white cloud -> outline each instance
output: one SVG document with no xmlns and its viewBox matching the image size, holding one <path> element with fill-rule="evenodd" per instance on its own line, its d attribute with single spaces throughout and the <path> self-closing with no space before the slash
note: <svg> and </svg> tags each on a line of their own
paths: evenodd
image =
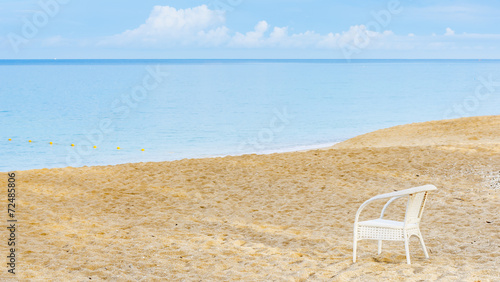
<svg viewBox="0 0 500 282">
<path fill-rule="evenodd" d="M 205 5 L 196 7 L 178 10 L 172 7 L 166 6 L 155 6 L 149 16 L 145 23 L 136 28 L 108 38 L 100 43 L 105 45 L 112 44 L 127 44 L 135 42 L 139 42 L 148 45 L 160 44 L 175 45 L 186 45 L 195 42 L 205 42 L 208 40 L 213 40 L 213 42 L 220 42 L 227 37 L 228 29 L 222 25 L 225 20 L 224 12 L 211 10 Z"/>
<path fill-rule="evenodd" d="M 197 33 L 198 40 L 201 45 L 208 46 L 218 46 L 223 44 L 228 41 L 230 37 L 228 34 L 229 30 L 227 27 L 223 26 L 215 29 L 212 29 L 208 31 L 204 31 L 202 30 Z"/>
<path fill-rule="evenodd" d="M 348 44 L 356 46 L 363 48 L 367 47 L 373 40 L 377 40 L 388 36 L 393 35 L 392 31 L 387 31 L 381 32 L 383 33 L 368 30 L 365 25 L 357 25 L 355 26 L 351 26 L 347 32 L 343 32 L 339 39 L 339 44 L 343 45 Z"/>
<path fill-rule="evenodd" d="M 206 5 L 196 7 L 187 9 L 177 9 L 167 6 L 155 6 L 147 20 L 138 27 L 107 38 L 98 43 L 98 45 L 118 46 L 139 46 L 148 48 L 193 47 L 248 48 L 269 48 L 292 49 L 303 48 L 333 50 L 338 50 L 350 54 L 357 54 L 364 50 L 445 50 L 458 47 L 473 48 L 478 44 L 486 46 L 498 46 L 491 43 L 500 41 L 500 34 L 456 34 L 450 27 L 446 28 L 445 34 L 428 36 L 416 36 L 412 33 L 399 36 L 388 30 L 378 32 L 370 30 L 364 25 L 354 25 L 345 31 L 320 34 L 312 30 L 299 33 L 290 32 L 291 28 L 272 26 L 265 20 L 260 21 L 249 31 L 233 31 L 225 26 L 225 14 L 221 11 L 211 10 Z M 65 39 L 57 36 L 46 40 L 44 44 L 48 46 L 60 45 L 65 43 Z"/>
<path fill-rule="evenodd" d="M 314 31 L 308 31 L 300 33 L 290 34 L 288 27 L 272 27 L 264 20 L 257 23 L 252 31 L 244 32 L 232 32 L 225 25 L 225 16 L 224 12 L 209 9 L 206 5 L 186 9 L 177 9 L 167 6 L 155 6 L 144 24 L 116 35 L 108 37 L 100 41 L 97 45 L 126 46 L 137 45 L 147 47 L 157 47 L 161 48 L 177 46 L 193 46 L 243 48 L 325 48 L 329 49 L 342 48 L 343 45 L 348 44 L 364 48 L 379 39 L 393 35 L 391 31 L 377 32 L 368 30 L 364 25 L 351 26 L 349 30 L 339 33 L 330 33 L 326 35 L 319 34 Z"/>
<path fill-rule="evenodd" d="M 248 32 L 244 35 L 238 32 L 234 35 L 229 45 L 235 47 L 259 47 L 263 46 L 265 42 L 264 37 L 264 33 L 268 30 L 269 26 L 266 21 L 261 21 L 255 26 L 254 31 Z"/>
<path fill-rule="evenodd" d="M 313 31 L 305 31 L 307 32 L 296 34 L 292 34 L 289 38 L 288 43 L 287 41 L 283 41 L 282 46 L 285 47 L 291 48 L 298 47 L 296 48 L 316 47 L 322 48 L 324 47 L 318 45 L 327 36 L 323 36 Z"/>
<path fill-rule="evenodd" d="M 274 28 L 269 37 L 270 44 L 279 45 L 284 43 L 288 37 L 288 27 L 281 27 L 283 28 L 278 27 L 274 27 Z"/>
<path fill-rule="evenodd" d="M 392 31 L 377 32 L 369 30 L 365 25 L 357 25 L 349 27 L 349 30 L 345 31 L 341 33 L 330 33 L 327 35 L 322 37 L 320 41 L 318 42 L 317 47 L 328 48 L 345 48 L 345 47 L 358 49 L 371 48 L 376 47 L 380 45 L 380 41 L 388 38 L 394 35 Z"/>
<path fill-rule="evenodd" d="M 394 34 L 390 31 L 385 31 L 381 33 L 368 30 L 364 25 L 351 26 L 349 30 L 341 33 L 330 33 L 326 35 L 322 35 L 312 31 L 307 31 L 302 33 L 292 34 L 288 34 L 288 27 L 274 27 L 272 32 L 267 37 L 266 33 L 270 27 L 265 21 L 261 21 L 256 26 L 254 30 L 245 34 L 236 33 L 229 44 L 232 47 L 244 47 L 248 48 L 261 47 L 301 48 L 319 48 L 336 49 L 341 48 L 346 45 L 352 45 L 358 48 L 366 48 L 375 41 Z"/>
</svg>

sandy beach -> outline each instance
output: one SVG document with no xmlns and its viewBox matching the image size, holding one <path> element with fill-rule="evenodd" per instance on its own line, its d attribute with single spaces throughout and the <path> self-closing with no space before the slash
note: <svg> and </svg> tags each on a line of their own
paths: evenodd
<svg viewBox="0 0 500 282">
<path fill-rule="evenodd" d="M 16 279 L 34 281 L 46 278 L 70 281 L 234 281 L 412 281 L 427 280 L 450 281 L 500 281 L 500 116 L 488 116 L 410 124 L 381 130 L 356 137 L 326 149 L 264 155 L 248 155 L 149 163 L 138 163 L 110 166 L 16 171 L 18 231 Z M 352 263 L 352 232 L 355 212 L 363 202 L 374 195 L 431 183 L 439 189 L 430 193 L 424 214 L 421 230 L 429 250 L 430 260 L 425 258 L 416 237 L 412 237 L 410 248 L 412 264 L 407 266 L 403 242 L 386 242 L 382 254 L 377 255 L 376 242 L 360 241 L 358 249 L 358 262 Z M 402 200 L 387 211 L 388 217 L 401 218 L 404 207 Z M 8 229 L 2 228 L 0 234 L 3 255 L 7 254 Z M 383 203 L 366 208 L 363 217 L 377 216 Z M 1 173 L 2 185 L 7 188 L 7 173 Z M 1 277 L 11 277 L 4 265 Z M 5 225 L 7 217 L 6 210 L 1 216 Z"/>
</svg>

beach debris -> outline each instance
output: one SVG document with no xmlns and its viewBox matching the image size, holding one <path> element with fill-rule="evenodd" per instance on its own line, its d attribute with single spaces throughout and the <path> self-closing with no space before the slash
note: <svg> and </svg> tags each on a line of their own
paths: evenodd
<svg viewBox="0 0 500 282">
<path fill-rule="evenodd" d="M 482 178 L 484 186 L 494 190 L 500 189 L 500 171 L 485 169 L 486 168 L 480 169 L 475 169 L 471 167 L 471 168 L 460 171 L 462 175 L 467 176 L 473 175 Z"/>
</svg>

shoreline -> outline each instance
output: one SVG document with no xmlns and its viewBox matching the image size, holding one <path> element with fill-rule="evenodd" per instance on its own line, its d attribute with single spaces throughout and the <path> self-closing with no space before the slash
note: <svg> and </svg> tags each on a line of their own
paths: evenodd
<svg viewBox="0 0 500 282">
<path fill-rule="evenodd" d="M 84 165 L 75 167 L 69 166 L 48 167 L 40 168 L 21 169 L 17 170 L 0 171 L 0 173 L 5 173 L 15 171 L 21 172 L 22 171 L 36 170 L 55 169 L 65 168 L 69 167 L 73 168 L 94 167 L 101 167 L 121 165 L 129 164 L 146 163 L 153 163 L 172 162 L 185 160 L 219 158 L 240 156 L 249 155 L 265 155 L 286 153 L 295 152 L 300 152 L 314 150 L 320 150 L 327 149 L 331 148 L 337 144 L 342 142 L 334 142 L 324 143 L 309 145 L 301 145 L 295 146 L 285 147 L 281 149 L 274 149 L 259 151 L 237 154 L 218 154 L 202 155 L 194 157 L 189 157 L 177 159 L 170 160 L 148 161 L 131 161 L 116 163 L 111 162 L 106 164 L 92 165 Z"/>
<path fill-rule="evenodd" d="M 135 161 L 117 162 L 119 163 L 112 162 L 96 165 L 84 165 L 76 167 L 68 166 L 45 168 L 37 168 L 18 170 L 9 170 L 16 171 L 38 170 L 71 167 L 71 168 L 94 167 L 102 167 L 131 164 L 173 162 L 187 160 L 233 157 L 249 155 L 266 155 L 299 152 L 304 152 L 314 150 L 323 150 L 349 148 L 382 147 L 407 146 L 438 145 L 444 145 L 451 142 L 445 135 L 441 139 L 426 135 L 421 135 L 421 132 L 427 130 L 435 124 L 451 124 L 455 121 L 460 120 L 469 120 L 468 126 L 474 126 L 470 123 L 487 119 L 494 118 L 500 116 L 477 116 L 463 118 L 422 122 L 418 122 L 379 129 L 374 131 L 358 135 L 343 141 L 285 147 L 281 149 L 273 149 L 234 154 L 215 154 L 201 155 L 170 160 Z M 456 135 L 463 140 L 454 139 L 452 143 L 464 145 L 471 144 L 478 144 L 479 140 L 465 134 L 460 135 Z M 386 137 L 390 137 L 391 142 L 384 144 L 380 144 Z M 403 129 L 405 136 L 396 138 L 396 135 L 400 134 L 399 129 Z M 370 139 L 371 143 L 364 143 L 365 136 Z M 487 142 L 496 142 L 495 135 Z M 475 131 L 468 135 L 479 134 L 483 133 Z M 423 142 L 422 137 L 428 138 Z M 0 172 L 5 173 L 9 171 Z"/>
</svg>

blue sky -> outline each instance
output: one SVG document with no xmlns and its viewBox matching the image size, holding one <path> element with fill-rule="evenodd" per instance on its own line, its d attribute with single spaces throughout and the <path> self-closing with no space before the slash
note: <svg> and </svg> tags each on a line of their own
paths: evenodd
<svg viewBox="0 0 500 282">
<path fill-rule="evenodd" d="M 467 58 L 500 59 L 500 0 L 484 1 L 411 1 L 395 0 L 373 1 L 297 0 L 144 0 L 140 1 L 98 0 L 1 0 L 0 5 L 0 59 L 104 58 L 331 58 L 342 59 L 377 58 Z"/>
</svg>

